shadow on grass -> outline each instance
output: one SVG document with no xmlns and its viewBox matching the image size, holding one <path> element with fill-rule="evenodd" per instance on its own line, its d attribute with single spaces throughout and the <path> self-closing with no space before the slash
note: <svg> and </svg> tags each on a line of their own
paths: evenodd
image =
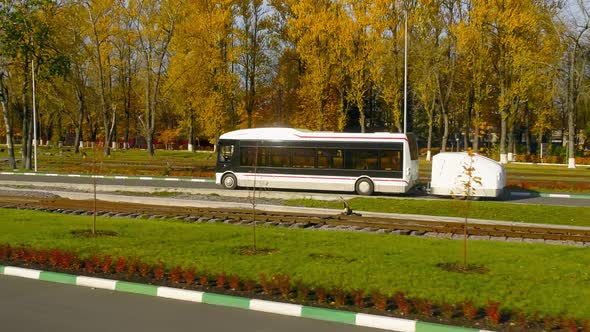
<svg viewBox="0 0 590 332">
<path fill-rule="evenodd" d="M 463 263 L 454 262 L 452 263 L 439 263 L 435 265 L 445 271 L 466 274 L 487 274 L 489 271 L 489 269 L 482 265 L 472 264 L 468 264 L 466 267 Z"/>
<path fill-rule="evenodd" d="M 74 235 L 74 236 L 86 238 L 98 237 L 107 236 L 111 237 L 119 235 L 116 232 L 112 231 L 97 231 L 93 234 L 92 230 L 85 229 L 87 230 L 74 230 L 70 233 Z"/>
<path fill-rule="evenodd" d="M 242 247 L 238 247 L 234 248 L 233 252 L 240 255 L 251 256 L 263 256 L 270 255 L 275 252 L 279 250 L 278 249 L 272 248 L 255 248 L 252 246 L 240 246 Z"/>
</svg>

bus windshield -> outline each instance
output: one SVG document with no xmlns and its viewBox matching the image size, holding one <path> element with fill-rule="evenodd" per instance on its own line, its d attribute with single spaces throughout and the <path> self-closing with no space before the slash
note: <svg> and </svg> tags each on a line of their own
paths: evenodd
<svg viewBox="0 0 590 332">
<path fill-rule="evenodd" d="M 219 152 L 219 162 L 223 162 L 228 163 L 232 161 L 232 158 L 234 154 L 234 144 L 227 142 L 222 142 L 220 143 Z"/>
</svg>

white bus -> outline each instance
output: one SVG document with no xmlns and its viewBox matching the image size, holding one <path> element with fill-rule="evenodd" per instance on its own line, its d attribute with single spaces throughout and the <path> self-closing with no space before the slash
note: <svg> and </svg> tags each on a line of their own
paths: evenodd
<svg viewBox="0 0 590 332">
<path fill-rule="evenodd" d="M 289 128 L 260 128 L 233 131 L 222 135 L 219 140 L 217 148 L 216 183 L 227 189 L 239 187 L 276 188 L 287 189 L 355 192 L 360 195 L 370 195 L 375 192 L 388 193 L 405 193 L 418 182 L 418 154 L 416 141 L 413 134 L 386 133 L 346 133 L 305 131 Z"/>
</svg>

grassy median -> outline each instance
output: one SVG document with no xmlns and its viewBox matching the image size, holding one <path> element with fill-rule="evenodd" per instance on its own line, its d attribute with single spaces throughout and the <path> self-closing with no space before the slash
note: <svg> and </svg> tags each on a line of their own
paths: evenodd
<svg viewBox="0 0 590 332">
<path fill-rule="evenodd" d="M 215 273 L 236 274 L 244 278 L 257 279 L 261 271 L 267 274 L 284 273 L 307 284 L 329 288 L 360 289 L 391 294 L 402 290 L 409 296 L 454 303 L 470 298 L 481 305 L 489 299 L 498 301 L 506 308 L 519 308 L 532 313 L 563 314 L 590 319 L 590 275 L 587 270 L 590 263 L 590 249 L 534 244 L 469 241 L 469 263 L 485 266 L 490 271 L 485 274 L 463 274 L 441 270 L 436 264 L 462 261 L 462 241 L 417 238 L 392 235 L 328 231 L 292 230 L 258 227 L 258 247 L 277 249 L 272 254 L 256 256 L 240 255 L 239 248 L 252 244 L 252 227 L 217 224 L 191 224 L 175 221 L 159 221 L 98 218 L 98 229 L 118 232 L 116 237 L 82 238 L 72 235 L 71 231 L 90 228 L 91 217 L 72 216 L 31 211 L 0 209 L 0 242 L 37 248 L 57 248 L 77 251 L 81 256 L 102 255 L 136 257 L 146 262 L 155 263 L 162 260 L 169 268 L 178 265 Z"/>
<path fill-rule="evenodd" d="M 465 201 L 449 199 L 432 200 L 416 199 L 366 198 L 359 197 L 348 200 L 352 210 L 389 213 L 415 214 L 456 217 L 464 217 L 467 212 L 470 218 L 511 221 L 516 222 L 538 223 L 577 226 L 590 226 L 590 207 L 579 207 L 544 205 L 514 204 L 503 202 L 475 201 L 470 202 L 468 211 Z M 286 201 L 287 205 L 321 208 L 342 209 L 342 203 L 334 201 L 323 201 L 308 199 L 296 199 Z"/>
</svg>

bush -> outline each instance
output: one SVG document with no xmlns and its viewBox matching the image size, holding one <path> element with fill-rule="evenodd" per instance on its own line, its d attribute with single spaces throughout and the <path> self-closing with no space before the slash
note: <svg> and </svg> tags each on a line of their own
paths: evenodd
<svg viewBox="0 0 590 332">
<path fill-rule="evenodd" d="M 499 324 L 501 316 L 500 313 L 500 309 L 499 304 L 498 302 L 488 301 L 486 306 L 485 309 L 486 314 L 490 321 L 495 325 Z"/>
<path fill-rule="evenodd" d="M 475 320 L 478 310 L 474 304 L 471 300 L 468 300 L 463 303 L 463 313 L 464 317 L 470 320 Z"/>
<path fill-rule="evenodd" d="M 315 290 L 316 299 L 318 303 L 323 304 L 325 304 L 327 299 L 327 294 L 325 289 L 321 287 L 317 287 Z"/>
<path fill-rule="evenodd" d="M 110 256 L 106 256 L 103 261 L 102 264 L 101 269 L 103 273 L 110 273 L 112 268 L 112 264 L 113 262 L 111 257 Z"/>
<path fill-rule="evenodd" d="M 378 293 L 373 293 L 372 297 L 372 301 L 375 308 L 376 309 L 381 311 L 385 311 L 387 308 L 387 298 L 385 295 Z"/>
<path fill-rule="evenodd" d="M 362 290 L 354 290 L 352 293 L 353 304 L 359 308 L 364 308 L 365 304 L 364 293 Z"/>
<path fill-rule="evenodd" d="M 415 306 L 418 313 L 427 317 L 432 317 L 433 315 L 433 306 L 432 302 L 426 299 L 420 299 L 415 301 Z"/>
<path fill-rule="evenodd" d="M 439 147 L 432 147 L 431 150 L 431 156 L 433 156 L 439 153 L 440 153 L 441 148 Z M 419 150 L 419 154 L 422 155 L 426 155 L 428 150 L 427 148 L 420 148 Z"/>
<path fill-rule="evenodd" d="M 412 309 L 412 305 L 410 301 L 406 298 L 405 294 L 401 292 L 399 292 L 394 295 L 394 299 L 397 309 L 402 315 L 406 315 L 410 314 Z"/>
<path fill-rule="evenodd" d="M 123 257 L 119 257 L 115 265 L 115 273 L 119 274 L 122 273 L 125 268 L 126 264 L 126 259 Z"/>
<path fill-rule="evenodd" d="M 183 273 L 183 277 L 186 284 L 189 285 L 193 284 L 193 283 L 195 280 L 195 269 L 193 268 L 189 268 L 189 269 L 184 271 Z"/>
<path fill-rule="evenodd" d="M 199 278 L 199 284 L 203 287 L 207 287 L 209 283 L 209 279 L 208 275 L 204 274 L 202 274 Z"/>
<path fill-rule="evenodd" d="M 153 269 L 153 274 L 155 279 L 159 281 L 162 281 L 164 278 L 165 270 L 164 265 L 162 262 L 158 262 L 160 263 L 155 267 Z"/>
<path fill-rule="evenodd" d="M 216 286 L 221 289 L 225 288 L 226 280 L 226 276 L 224 272 L 223 272 L 217 276 L 216 281 Z"/>
<path fill-rule="evenodd" d="M 178 266 L 176 266 L 170 271 L 169 278 L 171 282 L 176 283 L 180 283 L 181 281 L 181 276 L 182 272 L 180 267 Z"/>
<path fill-rule="evenodd" d="M 240 287 L 240 279 L 238 276 L 234 275 L 230 275 L 228 278 L 228 284 L 231 290 L 238 290 Z"/>
</svg>

